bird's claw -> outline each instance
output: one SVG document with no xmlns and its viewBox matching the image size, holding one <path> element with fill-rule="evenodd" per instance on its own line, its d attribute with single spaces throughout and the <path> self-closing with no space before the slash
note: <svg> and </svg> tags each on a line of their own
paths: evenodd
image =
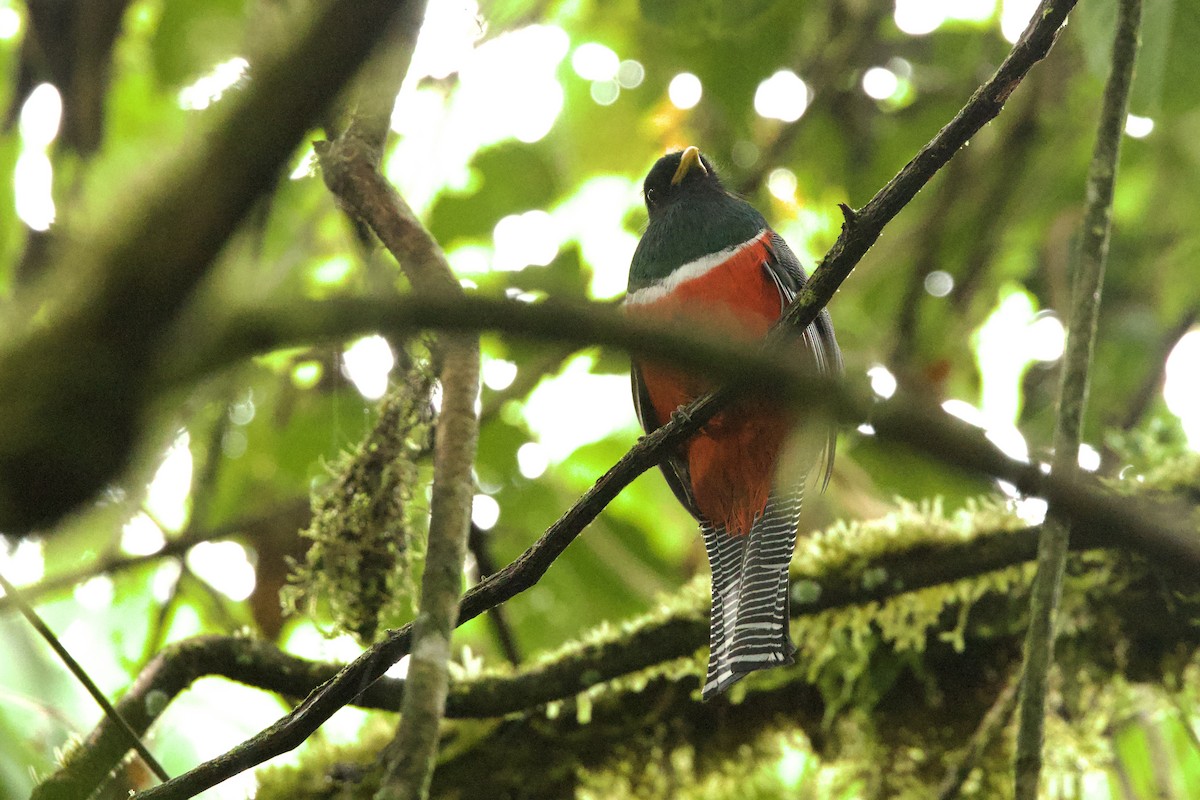
<svg viewBox="0 0 1200 800">
<path fill-rule="evenodd" d="M 692 424 L 692 417 L 684 408 L 677 408 L 672 412 L 671 417 L 672 422 L 682 425 Z"/>
</svg>

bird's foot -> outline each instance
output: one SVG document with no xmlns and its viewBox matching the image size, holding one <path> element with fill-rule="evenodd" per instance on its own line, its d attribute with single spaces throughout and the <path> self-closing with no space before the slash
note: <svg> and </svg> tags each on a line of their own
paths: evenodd
<svg viewBox="0 0 1200 800">
<path fill-rule="evenodd" d="M 671 415 L 671 421 L 677 424 L 684 425 L 690 425 L 692 422 L 692 416 L 682 407 L 681 407 L 674 410 Z"/>
</svg>

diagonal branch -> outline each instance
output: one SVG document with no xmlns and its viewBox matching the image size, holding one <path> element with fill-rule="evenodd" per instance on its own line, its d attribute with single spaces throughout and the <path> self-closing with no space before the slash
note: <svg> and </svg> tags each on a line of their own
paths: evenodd
<svg viewBox="0 0 1200 800">
<path fill-rule="evenodd" d="M 127 721 L 113 706 L 77 660 L 69 652 L 53 632 L 21 594 L 1 573 L 0 585 L 5 597 L 10 599 L 31 625 L 43 638 L 102 709 L 106 720 L 117 727 L 126 738 L 126 745 L 132 747 L 156 776 L 163 781 L 169 780 L 169 776 Z"/>
<path fill-rule="evenodd" d="M 702 616 L 684 610 L 639 626 L 619 641 L 591 644 L 569 656 L 504 677 L 487 677 L 452 684 L 447 701 L 448 718 L 485 718 L 505 715 L 571 697 L 588 688 L 666 661 L 690 655 L 706 644 L 707 625 Z M 864 561 L 852 558 L 843 568 L 818 570 L 795 578 L 805 585 L 790 609 L 793 618 L 886 599 L 911 591 L 973 577 L 1035 559 L 1037 546 L 1037 529 L 1027 528 L 1013 531 L 981 532 L 968 541 L 915 541 L 907 547 Z M 290 697 L 304 696 L 339 674 L 339 665 L 313 662 L 282 652 L 269 643 L 238 636 L 202 636 L 171 645 L 153 659 L 117 706 L 138 733 L 144 733 L 170 701 L 203 676 L 218 676 Z M 128 746 L 109 720 L 103 720 L 57 774 L 35 794 L 35 799 L 86 796 L 120 760 Z M 360 707 L 393 711 L 401 705 L 405 681 L 384 676 L 348 701 Z M 1076 551 L 1091 550 L 1100 544 L 1084 531 L 1071 544 Z M 887 574 L 887 581 L 868 580 L 866 576 Z M 469 594 L 467 606 L 477 605 Z"/>
</svg>

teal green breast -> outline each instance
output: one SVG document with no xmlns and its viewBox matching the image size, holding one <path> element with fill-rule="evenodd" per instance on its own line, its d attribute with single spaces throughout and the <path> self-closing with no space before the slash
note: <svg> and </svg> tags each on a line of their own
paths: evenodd
<svg viewBox="0 0 1200 800">
<path fill-rule="evenodd" d="M 689 198 L 689 202 L 675 203 L 651 219 L 636 249 L 631 264 L 628 287 L 630 291 L 645 287 L 668 276 L 677 268 L 704 256 L 748 241 L 768 226 L 762 215 L 746 202 L 729 194 L 724 193 L 712 197 Z"/>
</svg>

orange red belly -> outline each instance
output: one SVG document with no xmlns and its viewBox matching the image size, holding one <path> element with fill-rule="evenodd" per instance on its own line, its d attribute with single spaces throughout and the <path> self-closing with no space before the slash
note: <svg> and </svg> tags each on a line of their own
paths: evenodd
<svg viewBox="0 0 1200 800">
<path fill-rule="evenodd" d="M 764 401 L 746 397 L 710 421 L 685 447 L 694 496 L 701 515 L 736 535 L 748 533 L 754 520 L 762 513 L 768 498 L 780 452 L 790 428 L 790 417 Z M 628 305 L 628 313 L 644 314 L 690 327 L 701 327 L 710 332 L 715 328 L 743 338 L 761 339 L 780 316 L 781 302 L 777 287 L 761 266 L 769 259 L 764 237 L 759 237 L 721 264 L 653 299 Z M 653 361 L 638 364 L 657 419 L 664 422 L 678 408 L 713 388 L 711 382 Z"/>
</svg>

